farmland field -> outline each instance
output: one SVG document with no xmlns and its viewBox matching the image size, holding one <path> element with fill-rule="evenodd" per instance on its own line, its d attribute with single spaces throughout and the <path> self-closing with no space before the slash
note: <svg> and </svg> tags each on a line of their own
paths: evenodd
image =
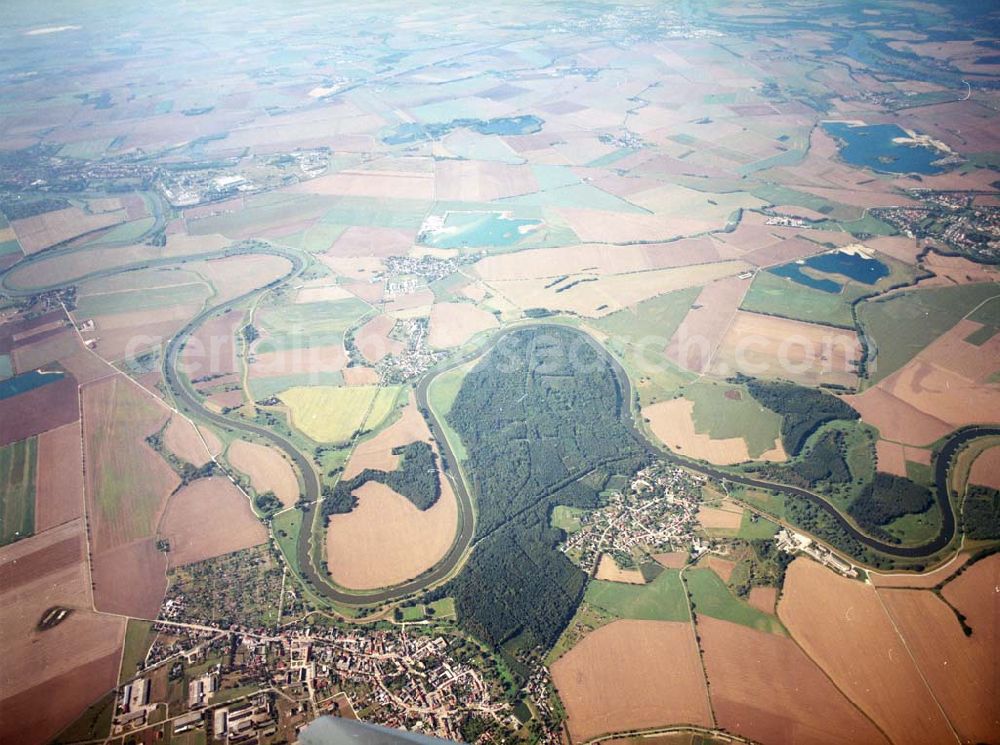
<svg viewBox="0 0 1000 745">
<path fill-rule="evenodd" d="M 178 478 L 163 459 L 145 442 L 145 437 L 158 431 L 167 419 L 168 411 L 125 377 L 119 374 L 83 388 L 84 447 L 87 478 L 87 497 L 92 525 L 94 553 L 152 535 L 168 495 L 178 483 Z"/>
<path fill-rule="evenodd" d="M 696 616 L 706 616 L 742 625 L 754 629 L 775 634 L 783 634 L 783 628 L 775 617 L 761 612 L 746 602 L 736 597 L 713 570 L 700 568 L 693 568 L 685 571 L 684 580 L 692 597 L 692 602 Z"/>
<path fill-rule="evenodd" d="M 389 415 L 395 405 L 399 395 L 399 387 L 356 386 L 339 388 L 322 386 L 291 388 L 278 396 L 290 408 L 293 425 L 316 442 L 341 443 L 351 439 L 359 428 L 374 429 Z"/>
<path fill-rule="evenodd" d="M 31 535 L 35 530 L 35 516 L 37 445 L 36 437 L 25 440 L 0 448 L 0 546 L 16 541 Z"/>
<path fill-rule="evenodd" d="M 83 515 L 83 477 L 81 431 L 79 421 L 38 435 L 37 492 L 35 502 L 35 522 L 38 533 Z"/>
<path fill-rule="evenodd" d="M 299 499 L 300 493 L 299 485 L 294 471 L 285 457 L 273 448 L 241 440 L 235 440 L 229 447 L 226 456 L 229 462 L 233 467 L 249 476 L 254 489 L 259 495 L 272 491 L 285 507 L 290 507 Z"/>
<path fill-rule="evenodd" d="M 552 665 L 553 682 L 565 706 L 568 718 L 567 725 L 572 742 L 583 742 L 601 734 L 650 728 L 676 722 L 709 726 L 711 718 L 705 682 L 692 627 L 686 622 L 641 621 L 619 620 L 594 631 Z"/>
<path fill-rule="evenodd" d="M 598 607 L 619 618 L 656 621 L 685 621 L 690 619 L 686 598 L 677 570 L 664 569 L 653 581 L 645 585 L 637 586 L 600 580 L 591 580 L 588 584 L 584 598 L 589 604 Z"/>
</svg>

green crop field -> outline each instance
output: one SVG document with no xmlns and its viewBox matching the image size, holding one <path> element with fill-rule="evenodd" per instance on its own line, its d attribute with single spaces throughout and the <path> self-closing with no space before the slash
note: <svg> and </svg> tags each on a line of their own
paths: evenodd
<svg viewBox="0 0 1000 745">
<path fill-rule="evenodd" d="M 864 303 L 859 307 L 859 318 L 864 329 L 874 340 L 877 350 L 877 356 L 873 364 L 869 364 L 869 384 L 873 385 L 901 368 L 930 343 L 988 300 L 1000 296 L 1000 291 L 994 283 L 963 285 L 911 291 Z"/>
<path fill-rule="evenodd" d="M 655 339 L 660 350 L 665 347 L 698 296 L 701 288 L 690 288 L 660 295 L 591 322 L 592 326 L 612 337 L 611 344 L 639 344 L 645 339 Z"/>
<path fill-rule="evenodd" d="M 774 537 L 778 530 L 778 524 L 764 518 L 759 518 L 753 521 L 753 514 L 745 509 L 743 514 L 740 527 L 736 534 L 736 537 L 747 540 L 762 539 L 769 539 Z"/>
<path fill-rule="evenodd" d="M 129 680 L 136 675 L 137 665 L 145 660 L 148 651 L 153 641 L 152 622 L 133 619 L 129 619 L 127 626 L 119 678 L 119 684 Z"/>
<path fill-rule="evenodd" d="M 781 415 L 761 405 L 742 387 L 704 379 L 699 380 L 681 389 L 683 397 L 694 402 L 693 417 L 696 431 L 708 433 L 712 438 L 723 439 L 741 437 L 746 441 L 750 456 L 755 458 L 773 448 L 780 435 Z"/>
<path fill-rule="evenodd" d="M 258 401 L 267 399 L 291 388 L 310 385 L 327 386 L 342 386 L 344 383 L 342 371 L 303 373 L 296 373 L 264 378 L 250 378 L 249 383 L 250 392 L 253 399 Z"/>
<path fill-rule="evenodd" d="M 201 306 L 211 294 L 209 286 L 202 281 L 162 287 L 115 292 L 81 296 L 77 304 L 77 314 L 83 317 L 150 310 L 183 305 Z"/>
<path fill-rule="evenodd" d="M 258 343 L 255 349 L 259 353 L 299 348 L 311 348 L 342 343 L 345 332 L 372 309 L 363 301 L 351 298 L 343 300 L 264 307 L 256 315 L 256 321 L 268 335 Z"/>
<path fill-rule="evenodd" d="M 33 534 L 34 530 L 36 463 L 36 439 L 32 437 L 0 448 L 0 545 L 5 545 Z"/>
<path fill-rule="evenodd" d="M 854 325 L 851 310 L 851 304 L 861 297 L 901 283 L 912 281 L 917 274 L 911 266 L 878 253 L 877 258 L 890 269 L 890 274 L 873 285 L 868 285 L 851 280 L 841 275 L 805 269 L 805 273 L 818 278 L 830 279 L 843 285 L 842 290 L 836 293 L 824 292 L 767 271 L 758 272 L 742 304 L 743 309 L 792 319 L 850 328 Z"/>
<path fill-rule="evenodd" d="M 580 508 L 576 508 L 563 505 L 558 505 L 553 509 L 550 521 L 552 527 L 561 529 L 569 533 L 573 533 L 581 529 L 581 516 L 589 511 Z"/>
<path fill-rule="evenodd" d="M 734 595 L 714 571 L 706 568 L 693 568 L 685 571 L 684 580 L 691 595 L 696 616 L 703 615 L 744 625 L 755 629 L 772 633 L 784 633 L 783 627 L 777 619 L 754 608 Z"/>
<path fill-rule="evenodd" d="M 665 569 L 650 583 L 645 585 L 636 585 L 591 579 L 585 591 L 585 600 L 590 604 L 620 618 L 643 620 L 684 621 L 690 618 L 684 591 L 679 575 L 679 570 Z"/>
</svg>

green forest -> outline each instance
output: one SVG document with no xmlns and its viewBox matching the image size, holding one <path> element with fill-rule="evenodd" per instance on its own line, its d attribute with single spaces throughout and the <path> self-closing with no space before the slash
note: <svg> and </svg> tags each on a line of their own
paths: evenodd
<svg viewBox="0 0 1000 745">
<path fill-rule="evenodd" d="M 839 419 L 846 420 L 855 420 L 859 418 L 859 413 L 846 403 L 830 394 L 787 382 L 758 380 L 741 376 L 736 382 L 745 383 L 750 394 L 761 404 L 782 416 L 781 435 L 785 450 L 790 456 L 798 455 L 809 437 L 823 424 Z"/>
<path fill-rule="evenodd" d="M 578 607 L 587 576 L 556 549 L 564 531 L 549 526 L 549 513 L 558 504 L 592 508 L 599 503 L 599 492 L 612 474 L 636 468 L 646 452 L 622 418 L 623 395 L 607 357 L 586 337 L 572 329 L 544 326 L 508 333 L 467 375 L 447 419 L 468 450 L 466 466 L 471 478 L 478 509 L 475 548 L 463 572 L 439 592 L 455 597 L 460 622 L 471 632 L 497 646 L 506 644 L 527 651 L 551 647 Z"/>
</svg>

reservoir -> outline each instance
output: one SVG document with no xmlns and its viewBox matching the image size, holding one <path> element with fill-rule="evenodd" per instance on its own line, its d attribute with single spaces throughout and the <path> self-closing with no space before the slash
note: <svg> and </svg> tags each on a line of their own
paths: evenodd
<svg viewBox="0 0 1000 745">
<path fill-rule="evenodd" d="M 948 155 L 930 146 L 896 143 L 893 139 L 909 137 L 907 132 L 895 124 L 857 125 L 844 122 L 824 122 L 823 129 L 838 140 L 840 157 L 849 164 L 889 173 L 915 173 L 928 175 L 941 173 L 946 169 L 934 163 Z"/>
<path fill-rule="evenodd" d="M 867 257 L 859 253 L 840 251 L 833 251 L 808 258 L 801 262 L 794 262 L 771 269 L 772 273 L 817 290 L 833 294 L 840 292 L 843 285 L 831 279 L 814 277 L 802 272 L 804 266 L 823 273 L 840 275 L 867 285 L 872 285 L 890 274 L 890 270 L 884 263 L 876 259 Z"/>
</svg>

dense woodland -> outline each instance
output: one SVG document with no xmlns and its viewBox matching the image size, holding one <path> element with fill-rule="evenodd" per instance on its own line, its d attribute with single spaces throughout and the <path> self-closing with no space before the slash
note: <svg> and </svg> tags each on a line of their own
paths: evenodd
<svg viewBox="0 0 1000 745">
<path fill-rule="evenodd" d="M 466 377 L 448 418 L 468 451 L 467 469 L 472 479 L 478 509 L 477 532 L 478 543 L 462 573 L 440 591 L 456 598 L 459 617 L 469 631 L 497 646 L 516 639 L 517 649 L 551 646 L 574 613 L 586 582 L 585 574 L 556 549 L 563 531 L 549 527 L 549 513 L 557 503 L 589 508 L 598 505 L 600 490 L 613 473 L 636 468 L 645 452 L 621 418 L 622 395 L 615 374 L 605 356 L 577 331 L 555 327 L 524 329 L 505 336 Z"/>
<path fill-rule="evenodd" d="M 849 514 L 864 528 L 881 539 L 897 541 L 882 528 L 902 516 L 915 513 L 923 513 L 931 507 L 933 500 L 930 490 L 924 486 L 906 478 L 884 473 L 878 473 L 873 481 L 865 486 L 859 496 L 848 509 Z"/>
<path fill-rule="evenodd" d="M 327 521 L 332 514 L 349 512 L 357 502 L 352 493 L 368 481 L 379 481 L 409 500 L 420 510 L 429 509 L 439 498 L 441 489 L 437 466 L 437 457 L 427 442 L 416 442 L 394 449 L 393 453 L 401 456 L 400 467 L 393 471 L 367 469 L 351 479 L 339 481 L 335 487 L 324 486 L 323 514 Z"/>
<path fill-rule="evenodd" d="M 989 487 L 973 485 L 968 487 L 963 507 L 962 520 L 965 533 L 969 538 L 981 540 L 995 539 L 1000 538 L 1000 491 Z"/>
<path fill-rule="evenodd" d="M 843 401 L 827 393 L 786 382 L 757 380 L 741 376 L 735 381 L 745 383 L 749 392 L 758 402 L 782 416 L 781 432 L 782 442 L 787 453 L 793 456 L 799 454 L 810 435 L 825 423 L 839 419 L 846 420 L 855 420 L 859 418 L 859 413 Z"/>
</svg>

